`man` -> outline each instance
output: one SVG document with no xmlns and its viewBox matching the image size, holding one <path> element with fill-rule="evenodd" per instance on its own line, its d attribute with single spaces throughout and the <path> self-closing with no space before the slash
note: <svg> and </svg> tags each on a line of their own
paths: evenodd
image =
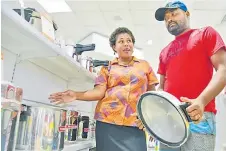
<svg viewBox="0 0 226 151">
<path fill-rule="evenodd" d="M 175 39 L 164 48 L 161 52 L 158 72 L 160 75 L 160 89 L 172 94 L 182 101 L 188 102 L 192 105 L 186 109 L 193 121 L 198 121 L 198 124 L 190 123 L 190 129 L 191 133 L 186 143 L 181 148 L 175 149 L 169 148 L 162 144 L 160 146 L 160 150 L 171 151 L 179 150 L 186 151 L 214 151 L 215 141 L 215 117 L 216 111 L 214 98 L 222 91 L 226 84 L 226 65 L 225 61 L 226 49 L 225 45 L 220 35 L 211 27 L 206 27 L 199 29 L 191 29 L 189 25 L 190 14 L 185 4 L 179 1 L 173 1 L 175 2 L 170 2 L 164 7 L 158 9 L 155 14 L 155 18 L 159 21 L 165 21 L 165 23 L 169 33 L 175 36 Z M 215 68 L 216 73 L 213 77 L 213 67 Z"/>
</svg>

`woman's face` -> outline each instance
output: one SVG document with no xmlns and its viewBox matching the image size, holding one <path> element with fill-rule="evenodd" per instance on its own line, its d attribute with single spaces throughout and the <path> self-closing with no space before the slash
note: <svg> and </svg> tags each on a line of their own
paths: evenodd
<svg viewBox="0 0 226 151">
<path fill-rule="evenodd" d="M 133 53 L 133 49 L 134 45 L 132 39 L 130 35 L 126 33 L 122 33 L 122 34 L 117 35 L 116 40 L 116 42 L 114 46 L 113 45 L 113 49 L 117 52 L 119 58 L 126 58 L 131 57 Z"/>
</svg>

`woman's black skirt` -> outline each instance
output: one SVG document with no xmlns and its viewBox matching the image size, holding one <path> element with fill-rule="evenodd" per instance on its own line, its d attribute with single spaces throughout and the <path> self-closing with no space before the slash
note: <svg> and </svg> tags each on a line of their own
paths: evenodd
<svg viewBox="0 0 226 151">
<path fill-rule="evenodd" d="M 120 126 L 118 125 L 110 124 L 98 121 L 97 120 L 96 127 L 96 151 L 147 151 L 146 137 L 144 131 L 141 130 L 135 127 Z"/>
</svg>

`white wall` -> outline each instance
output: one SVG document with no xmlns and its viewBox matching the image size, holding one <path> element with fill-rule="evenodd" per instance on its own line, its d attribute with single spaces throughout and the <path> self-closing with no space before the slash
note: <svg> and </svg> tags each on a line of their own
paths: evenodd
<svg viewBox="0 0 226 151">
<path fill-rule="evenodd" d="M 161 75 L 157 74 L 157 73 L 159 62 L 159 57 L 160 53 L 164 47 L 168 45 L 171 40 L 173 40 L 173 37 L 169 34 L 166 32 L 163 38 L 163 35 L 162 37 L 160 36 L 156 36 L 156 39 L 153 39 L 152 45 L 147 45 L 144 49 L 144 54 L 145 60 L 147 60 L 153 69 L 153 70 L 156 74 L 159 80 L 160 76 Z"/>
<path fill-rule="evenodd" d="M 226 22 L 225 22 L 221 24 L 216 26 L 215 28 L 219 33 L 223 39 L 226 44 Z"/>
<path fill-rule="evenodd" d="M 78 42 L 80 44 L 85 44 L 83 45 L 87 44 L 91 44 L 92 43 L 92 39 L 93 39 L 91 35 L 93 34 L 90 34 L 88 35 L 83 39 Z"/>
<path fill-rule="evenodd" d="M 216 122 L 217 126 L 216 124 L 217 132 L 216 130 L 217 135 L 216 140 L 216 146 L 215 151 L 222 151 L 222 148 L 224 144 L 226 148 L 226 94 L 223 94 L 224 91 L 217 97 L 216 102 L 217 109 Z M 223 39 L 226 45 L 226 23 L 224 23 L 217 26 L 216 25 L 216 30 L 219 32 Z M 226 86 L 225 88 L 225 93 L 226 91 Z"/>
</svg>

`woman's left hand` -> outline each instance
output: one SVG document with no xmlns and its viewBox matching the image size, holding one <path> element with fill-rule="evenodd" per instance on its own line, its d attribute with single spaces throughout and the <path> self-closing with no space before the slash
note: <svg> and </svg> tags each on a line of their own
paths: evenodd
<svg viewBox="0 0 226 151">
<path fill-rule="evenodd" d="M 140 119 L 137 119 L 136 122 L 138 128 L 145 131 L 146 130 Z"/>
<path fill-rule="evenodd" d="M 136 122 L 137 125 L 139 129 L 144 130 L 142 131 L 146 131 L 146 129 L 143 125 L 141 121 L 142 120 L 137 119 Z M 154 140 L 153 137 L 149 136 L 149 141 L 153 142 L 152 141 Z"/>
<path fill-rule="evenodd" d="M 133 116 L 136 116 L 137 118 L 135 122 L 138 128 L 145 131 L 145 128 L 143 124 L 139 118 L 138 119 L 138 114 L 137 113 L 133 113 Z"/>
</svg>

